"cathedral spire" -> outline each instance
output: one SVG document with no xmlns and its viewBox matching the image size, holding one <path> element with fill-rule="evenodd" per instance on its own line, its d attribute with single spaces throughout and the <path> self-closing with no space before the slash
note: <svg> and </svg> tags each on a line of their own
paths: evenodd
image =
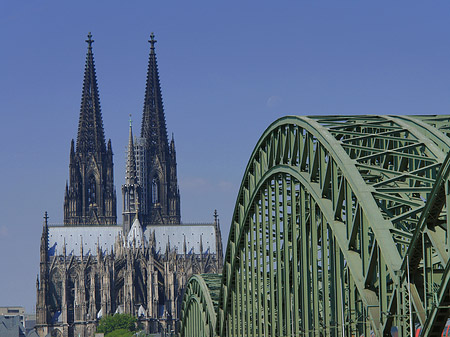
<svg viewBox="0 0 450 337">
<path fill-rule="evenodd" d="M 155 43 L 157 42 L 153 33 L 151 33 L 149 43 L 151 44 L 147 76 L 142 124 L 141 129 L 141 137 L 145 138 L 150 151 L 153 153 L 158 152 L 164 156 L 168 149 L 168 141 L 165 117 L 164 113 L 161 90 L 155 51 Z"/>
<path fill-rule="evenodd" d="M 136 162 L 134 147 L 133 140 L 132 123 L 131 119 L 131 115 L 130 114 L 129 129 L 129 133 L 128 152 L 127 156 L 126 175 L 126 184 L 131 184 L 129 185 L 135 184 L 137 179 Z"/>
<path fill-rule="evenodd" d="M 133 137 L 131 116 L 130 114 L 129 131 L 129 139 L 127 156 L 125 183 L 122 187 L 123 201 L 123 225 L 125 236 L 128 233 L 134 221 L 139 218 L 139 203 L 141 191 L 141 188 L 138 182 L 137 176 L 136 161 L 135 150 L 133 141 Z"/>
<path fill-rule="evenodd" d="M 77 141 L 76 146 L 77 152 L 105 152 L 106 150 L 105 141 L 102 118 L 101 114 L 99 96 L 96 76 L 92 46 L 93 42 L 91 33 L 89 33 L 86 41 L 88 45 L 85 68 L 80 112 L 79 121 Z"/>
<path fill-rule="evenodd" d="M 181 223 L 180 208 L 180 198 L 177 181 L 175 144 L 173 138 L 169 145 L 158 70 L 156 59 L 155 46 L 156 41 L 153 32 L 149 39 L 150 49 L 142 122 L 140 146 L 137 166 L 139 181 L 142 190 L 141 207 L 141 213 L 144 226 L 148 224 L 177 224 Z"/>
<path fill-rule="evenodd" d="M 69 166 L 69 184 L 65 194 L 64 209 L 64 224 L 82 225 L 116 224 L 116 197 L 114 185 L 113 162 L 113 154 L 110 140 L 106 146 L 95 69 L 92 48 L 92 36 L 89 32 L 87 41 L 88 47 L 85 67 L 76 146 L 75 148 L 73 139 L 71 143 Z"/>
</svg>

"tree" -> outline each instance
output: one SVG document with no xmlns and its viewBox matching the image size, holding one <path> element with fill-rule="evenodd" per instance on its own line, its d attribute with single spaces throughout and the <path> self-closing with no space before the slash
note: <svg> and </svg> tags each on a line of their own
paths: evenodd
<svg viewBox="0 0 450 337">
<path fill-rule="evenodd" d="M 97 332 L 106 334 L 116 330 L 123 329 L 130 331 L 135 331 L 137 319 L 131 315 L 127 314 L 114 314 L 116 315 L 103 317 L 100 321 L 97 330 Z"/>
</svg>

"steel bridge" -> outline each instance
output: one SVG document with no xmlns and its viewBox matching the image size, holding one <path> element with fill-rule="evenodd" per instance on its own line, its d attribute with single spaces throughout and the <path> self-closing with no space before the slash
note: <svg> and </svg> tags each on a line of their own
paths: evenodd
<svg viewBox="0 0 450 337">
<path fill-rule="evenodd" d="M 233 215 L 222 275 L 198 275 L 189 280 L 182 306 L 181 336 L 389 336 L 398 330 L 398 336 L 407 336 L 420 327 L 423 336 L 440 336 L 450 314 L 450 233 L 449 227 L 450 177 L 450 116 L 288 116 L 275 121 L 262 135 L 251 156 L 242 180 Z"/>
</svg>

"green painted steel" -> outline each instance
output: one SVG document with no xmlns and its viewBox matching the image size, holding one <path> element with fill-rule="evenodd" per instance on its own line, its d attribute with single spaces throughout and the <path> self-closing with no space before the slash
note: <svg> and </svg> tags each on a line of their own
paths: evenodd
<svg viewBox="0 0 450 337">
<path fill-rule="evenodd" d="M 308 117 L 288 116 L 275 121 L 263 134 L 252 153 L 242 181 L 233 216 L 223 270 L 217 314 L 216 332 L 219 336 L 390 336 L 392 327 L 398 329 L 399 336 L 408 336 L 412 328 L 423 327 L 423 336 L 440 336 L 450 312 L 450 232 L 448 228 L 447 203 L 450 199 L 450 159 L 449 116 L 314 116 Z M 198 336 L 194 328 L 189 336 Z"/>
<path fill-rule="evenodd" d="M 181 309 L 181 317 L 180 336 L 216 337 L 216 313 L 220 292 L 221 278 L 221 274 L 201 274 L 192 276 L 189 280 L 186 286 Z"/>
</svg>

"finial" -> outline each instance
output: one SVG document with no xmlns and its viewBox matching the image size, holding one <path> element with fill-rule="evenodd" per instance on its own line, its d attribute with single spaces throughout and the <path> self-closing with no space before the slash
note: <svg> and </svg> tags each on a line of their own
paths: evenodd
<svg viewBox="0 0 450 337">
<path fill-rule="evenodd" d="M 45 211 L 44 215 L 43 219 L 44 217 L 44 225 L 47 226 L 48 224 L 48 219 L 49 219 L 47 211 Z"/>
<path fill-rule="evenodd" d="M 92 35 L 90 31 L 87 36 L 88 38 L 89 39 L 84 41 L 88 43 L 88 48 L 91 49 L 92 49 L 92 42 L 93 44 L 94 40 L 92 40 Z"/>
<path fill-rule="evenodd" d="M 132 126 L 132 115 L 130 112 L 129 117 L 129 124 L 131 128 Z"/>
<path fill-rule="evenodd" d="M 151 45 L 151 50 L 154 51 L 154 45 L 157 41 L 155 40 L 155 36 L 153 32 L 150 35 L 150 40 L 148 41 Z"/>
<path fill-rule="evenodd" d="M 218 215 L 217 209 L 215 209 L 214 214 L 215 223 L 217 223 Z"/>
</svg>

